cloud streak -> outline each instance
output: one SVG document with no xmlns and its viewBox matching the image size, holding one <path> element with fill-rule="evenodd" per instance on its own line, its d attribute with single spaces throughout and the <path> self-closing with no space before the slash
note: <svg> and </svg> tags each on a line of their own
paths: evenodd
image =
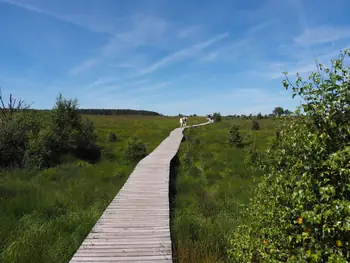
<svg viewBox="0 0 350 263">
<path fill-rule="evenodd" d="M 198 52 L 228 37 L 229 33 L 226 33 L 219 35 L 208 40 L 203 42 L 198 43 L 192 46 L 182 49 L 163 58 L 159 60 L 150 66 L 143 69 L 139 72 L 139 75 L 143 75 L 151 73 L 167 66 L 175 62 L 182 60 L 186 58 L 192 57 L 198 54 Z"/>
<path fill-rule="evenodd" d="M 49 16 L 62 21 L 79 27 L 92 32 L 97 33 L 105 33 L 109 34 L 113 33 L 109 27 L 107 23 L 100 24 L 95 21 L 91 22 L 93 19 L 93 17 L 86 15 L 74 15 L 62 14 L 54 12 L 29 4 L 22 2 L 24 1 L 12 0 L 0 0 L 1 2 L 15 6 L 26 10 L 32 12 Z"/>
<path fill-rule="evenodd" d="M 339 27 L 325 26 L 321 26 L 323 27 L 309 28 L 305 29 L 301 35 L 297 36 L 294 40 L 297 44 L 304 45 L 314 45 L 328 43 L 339 40 L 340 39 L 345 39 L 350 38 L 350 27 Z"/>
<path fill-rule="evenodd" d="M 81 64 L 76 67 L 72 68 L 69 72 L 70 75 L 77 75 L 97 65 L 100 61 L 99 59 L 88 59 Z"/>
</svg>

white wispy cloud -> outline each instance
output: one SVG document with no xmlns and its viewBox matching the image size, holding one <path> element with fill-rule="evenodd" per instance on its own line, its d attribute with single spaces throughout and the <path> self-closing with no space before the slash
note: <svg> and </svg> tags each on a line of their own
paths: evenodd
<svg viewBox="0 0 350 263">
<path fill-rule="evenodd" d="M 139 75 L 143 75 L 151 73 L 157 70 L 177 61 L 182 60 L 185 58 L 192 57 L 198 54 L 199 51 L 203 50 L 203 49 L 212 45 L 215 43 L 220 41 L 228 37 L 228 33 L 224 33 L 224 34 L 219 35 L 208 40 L 203 42 L 198 43 L 192 46 L 182 49 L 171 54 L 159 60 L 150 66 L 143 69 L 139 72 Z"/>
<path fill-rule="evenodd" d="M 303 33 L 296 37 L 294 40 L 297 44 L 304 45 L 313 45 L 327 43 L 339 40 L 339 39 L 343 39 L 350 38 L 350 27 L 344 27 L 324 26 L 319 26 L 321 27 L 311 28 L 306 28 L 303 32 Z"/>
<path fill-rule="evenodd" d="M 165 51 L 171 52 L 172 50 L 177 49 L 178 38 L 174 32 L 199 32 L 199 27 L 195 27 L 180 25 L 166 20 L 154 15 L 131 15 L 123 18 L 122 25 L 118 30 L 109 36 L 108 42 L 100 47 L 96 52 L 97 53 L 96 58 L 91 58 L 88 60 L 93 60 L 97 59 L 101 62 L 92 65 L 96 67 L 103 61 L 113 61 L 118 60 L 118 64 L 108 63 L 117 67 L 121 67 L 131 69 L 143 68 L 148 60 L 148 55 L 138 50 L 139 47 L 151 47 Z M 75 67 L 89 69 L 84 67 L 85 62 L 85 61 Z M 198 36 L 195 33 L 195 36 L 187 37 L 189 38 Z M 81 73 L 85 70 L 82 70 L 78 73 Z M 194 47 L 198 49 L 202 47 Z"/>
<path fill-rule="evenodd" d="M 123 32 L 117 34 L 118 39 L 123 41 L 137 46 L 147 44 L 151 44 L 156 42 L 160 40 L 167 31 L 169 27 L 169 22 L 165 20 L 155 16 L 143 16 L 137 15 L 139 16 L 132 16 L 130 19 L 132 24 Z"/>
<path fill-rule="evenodd" d="M 81 64 L 69 70 L 69 74 L 72 75 L 76 75 L 89 69 L 93 67 L 99 63 L 100 61 L 99 59 L 95 58 L 93 59 L 89 59 L 85 61 Z"/>
<path fill-rule="evenodd" d="M 22 0 L 0 0 L 5 3 L 9 4 L 28 10 L 28 11 L 46 15 L 65 22 L 77 26 L 95 33 L 104 33 L 108 34 L 113 33 L 113 29 L 111 26 L 111 21 L 104 21 L 103 18 L 99 16 L 97 17 L 87 14 L 72 14 L 60 13 L 49 10 L 38 6 L 33 4 L 29 4 Z"/>
<path fill-rule="evenodd" d="M 319 55 L 313 55 L 305 56 L 304 58 L 296 60 L 292 59 L 288 61 L 281 62 L 275 63 L 277 62 L 267 62 L 263 70 L 254 72 L 255 74 L 271 79 L 285 78 L 282 72 L 288 72 L 288 75 L 295 76 L 297 72 L 304 77 L 311 73 L 317 71 L 317 64 L 322 64 L 326 67 L 331 68 L 331 60 L 337 58 L 341 51 L 350 48 L 350 43 L 349 45 L 345 45 L 338 49 L 326 52 L 323 50 L 320 52 L 313 51 Z M 299 56 L 296 57 L 299 58 Z"/>
</svg>

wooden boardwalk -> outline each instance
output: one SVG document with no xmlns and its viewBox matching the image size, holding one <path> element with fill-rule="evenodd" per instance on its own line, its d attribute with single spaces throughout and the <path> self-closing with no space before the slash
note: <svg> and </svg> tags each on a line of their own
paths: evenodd
<svg viewBox="0 0 350 263">
<path fill-rule="evenodd" d="M 172 247 L 170 234 L 169 187 L 170 163 L 172 159 L 176 154 L 182 141 L 184 128 L 177 128 L 171 132 L 169 136 L 150 154 L 139 162 L 120 191 L 107 208 L 102 215 L 70 261 L 70 263 L 87 262 L 99 263 L 106 262 L 153 262 L 157 263 L 166 262 L 172 262 Z M 197 125 L 190 125 L 194 127 L 209 124 L 209 122 Z"/>
</svg>

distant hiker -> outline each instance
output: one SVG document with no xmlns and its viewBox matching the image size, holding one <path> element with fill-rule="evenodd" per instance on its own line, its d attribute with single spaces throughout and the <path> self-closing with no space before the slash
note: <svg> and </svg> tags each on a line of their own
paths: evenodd
<svg viewBox="0 0 350 263">
<path fill-rule="evenodd" d="M 183 123 L 184 121 L 183 117 L 180 117 L 180 127 L 183 127 Z"/>
<path fill-rule="evenodd" d="M 210 123 L 213 122 L 212 117 L 209 113 L 208 118 L 208 120 Z"/>
</svg>

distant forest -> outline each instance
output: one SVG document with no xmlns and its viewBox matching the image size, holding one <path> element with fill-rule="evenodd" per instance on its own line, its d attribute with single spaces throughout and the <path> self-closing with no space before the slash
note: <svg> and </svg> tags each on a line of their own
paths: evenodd
<svg viewBox="0 0 350 263">
<path fill-rule="evenodd" d="M 154 116 L 162 116 L 162 114 L 152 111 L 142 110 L 122 109 L 79 109 L 79 110 L 82 114 L 97 115 L 135 115 Z"/>
<path fill-rule="evenodd" d="M 122 109 L 79 109 L 77 110 L 83 114 L 90 115 L 130 115 L 149 116 L 165 116 L 161 114 L 153 111 L 142 110 Z M 42 109 L 22 109 L 25 111 L 31 111 L 46 112 L 51 110 L 46 109 L 40 110 Z M 12 109 L 13 112 L 17 111 L 17 109 Z M 5 112 L 8 109 L 4 109 Z"/>
</svg>

